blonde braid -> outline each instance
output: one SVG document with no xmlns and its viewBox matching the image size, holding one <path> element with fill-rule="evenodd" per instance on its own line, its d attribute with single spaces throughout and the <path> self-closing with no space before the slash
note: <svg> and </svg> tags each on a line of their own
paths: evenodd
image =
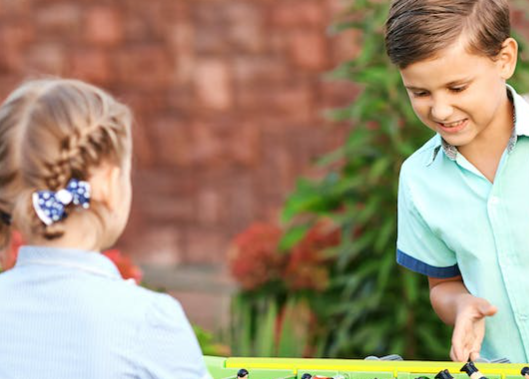
<svg viewBox="0 0 529 379">
<path fill-rule="evenodd" d="M 104 160 L 120 165 L 131 156 L 131 115 L 128 107 L 118 102 L 105 92 L 91 85 L 75 80 L 52 80 L 52 82 L 35 100 L 33 105 L 27 115 L 21 150 L 25 151 L 20 162 L 22 176 L 29 193 L 47 189 L 54 191 L 65 188 L 70 179 L 88 180 L 91 167 L 98 167 Z M 19 224 L 24 225 L 29 233 L 43 236 L 47 238 L 57 238 L 62 236 L 66 230 L 61 222 L 46 226 L 38 218 L 35 213 L 28 209 L 31 205 L 31 197 L 26 194 L 24 198 L 20 197 L 20 206 L 17 206 L 15 221 Z M 96 209 L 91 207 L 89 213 L 95 213 L 99 221 L 103 222 Z"/>
</svg>

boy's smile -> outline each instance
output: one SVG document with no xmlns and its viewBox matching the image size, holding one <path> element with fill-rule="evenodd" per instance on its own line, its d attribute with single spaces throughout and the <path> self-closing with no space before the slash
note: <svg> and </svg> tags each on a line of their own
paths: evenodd
<svg viewBox="0 0 529 379">
<path fill-rule="evenodd" d="M 465 150 L 472 155 L 477 151 L 495 144 L 506 144 L 513 128 L 512 106 L 508 99 L 506 89 L 506 81 L 511 74 L 509 62 L 501 52 L 495 61 L 487 57 L 467 52 L 466 38 L 460 38 L 456 43 L 440 52 L 433 58 L 412 64 L 401 70 L 402 79 L 410 97 L 413 108 L 420 120 L 428 127 L 441 135 L 446 142 L 457 147 L 459 151 L 465 155 Z M 508 45 L 507 49 L 513 47 Z"/>
</svg>

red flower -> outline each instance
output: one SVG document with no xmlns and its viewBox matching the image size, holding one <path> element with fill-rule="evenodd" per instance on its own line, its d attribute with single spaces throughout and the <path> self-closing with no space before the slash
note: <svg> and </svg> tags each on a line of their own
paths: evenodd
<svg viewBox="0 0 529 379">
<path fill-rule="evenodd" d="M 256 223 L 235 237 L 228 254 L 229 263 L 232 276 L 236 279 L 245 290 L 252 290 L 261 286 L 266 283 L 280 278 L 282 269 L 284 267 L 286 256 L 278 253 L 277 247 L 283 231 L 276 225 L 261 223 Z"/>
<path fill-rule="evenodd" d="M 134 279 L 138 285 L 140 284 L 143 276 L 143 272 L 138 266 L 134 264 L 130 257 L 122 254 L 118 249 L 111 249 L 102 253 L 115 264 L 119 271 L 121 275 L 125 279 Z"/>
<path fill-rule="evenodd" d="M 331 247 L 337 246 L 340 242 L 340 233 L 332 225 L 325 223 L 319 223 L 313 227 L 299 243 L 293 247 L 288 264 L 284 273 L 284 280 L 290 288 L 295 290 L 310 289 L 321 291 L 327 288 L 329 280 L 329 262 L 330 258 L 325 254 L 325 250 Z"/>
</svg>

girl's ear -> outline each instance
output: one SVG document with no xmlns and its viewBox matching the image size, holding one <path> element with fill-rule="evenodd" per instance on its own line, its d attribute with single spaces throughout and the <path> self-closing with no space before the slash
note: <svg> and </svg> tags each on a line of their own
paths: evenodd
<svg viewBox="0 0 529 379">
<path fill-rule="evenodd" d="M 114 211 L 119 204 L 120 188 L 121 183 L 120 179 L 121 173 L 121 168 L 116 165 L 110 164 L 102 164 L 101 166 L 93 170 L 90 177 L 91 193 L 91 198 L 96 201 L 104 205 L 109 211 Z"/>
<path fill-rule="evenodd" d="M 504 42 L 499 57 L 498 61 L 500 70 L 501 77 L 505 80 L 510 79 L 514 73 L 516 67 L 518 55 L 518 44 L 515 39 L 511 38 L 507 38 Z"/>
</svg>

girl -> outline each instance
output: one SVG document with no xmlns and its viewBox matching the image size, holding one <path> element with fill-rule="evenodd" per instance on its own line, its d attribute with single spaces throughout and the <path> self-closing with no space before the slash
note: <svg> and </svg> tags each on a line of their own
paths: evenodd
<svg viewBox="0 0 529 379">
<path fill-rule="evenodd" d="M 197 341 L 179 304 L 169 296 L 152 292 L 122 280 L 115 266 L 99 252 L 110 247 L 122 233 L 128 218 L 131 196 L 130 172 L 132 147 L 131 134 L 131 116 L 128 108 L 100 89 L 79 81 L 54 79 L 28 82 L 15 91 L 0 108 L 0 171 L 0 207 L 4 224 L 12 223 L 28 244 L 20 249 L 16 267 L 0 275 L 0 378 L 209 378 Z M 5 243 L 10 228 L 2 227 L 0 242 Z M 4 133 L 8 133 L 10 144 L 5 144 Z M 10 145 L 11 151 L 6 151 L 4 145 Z"/>
</svg>

